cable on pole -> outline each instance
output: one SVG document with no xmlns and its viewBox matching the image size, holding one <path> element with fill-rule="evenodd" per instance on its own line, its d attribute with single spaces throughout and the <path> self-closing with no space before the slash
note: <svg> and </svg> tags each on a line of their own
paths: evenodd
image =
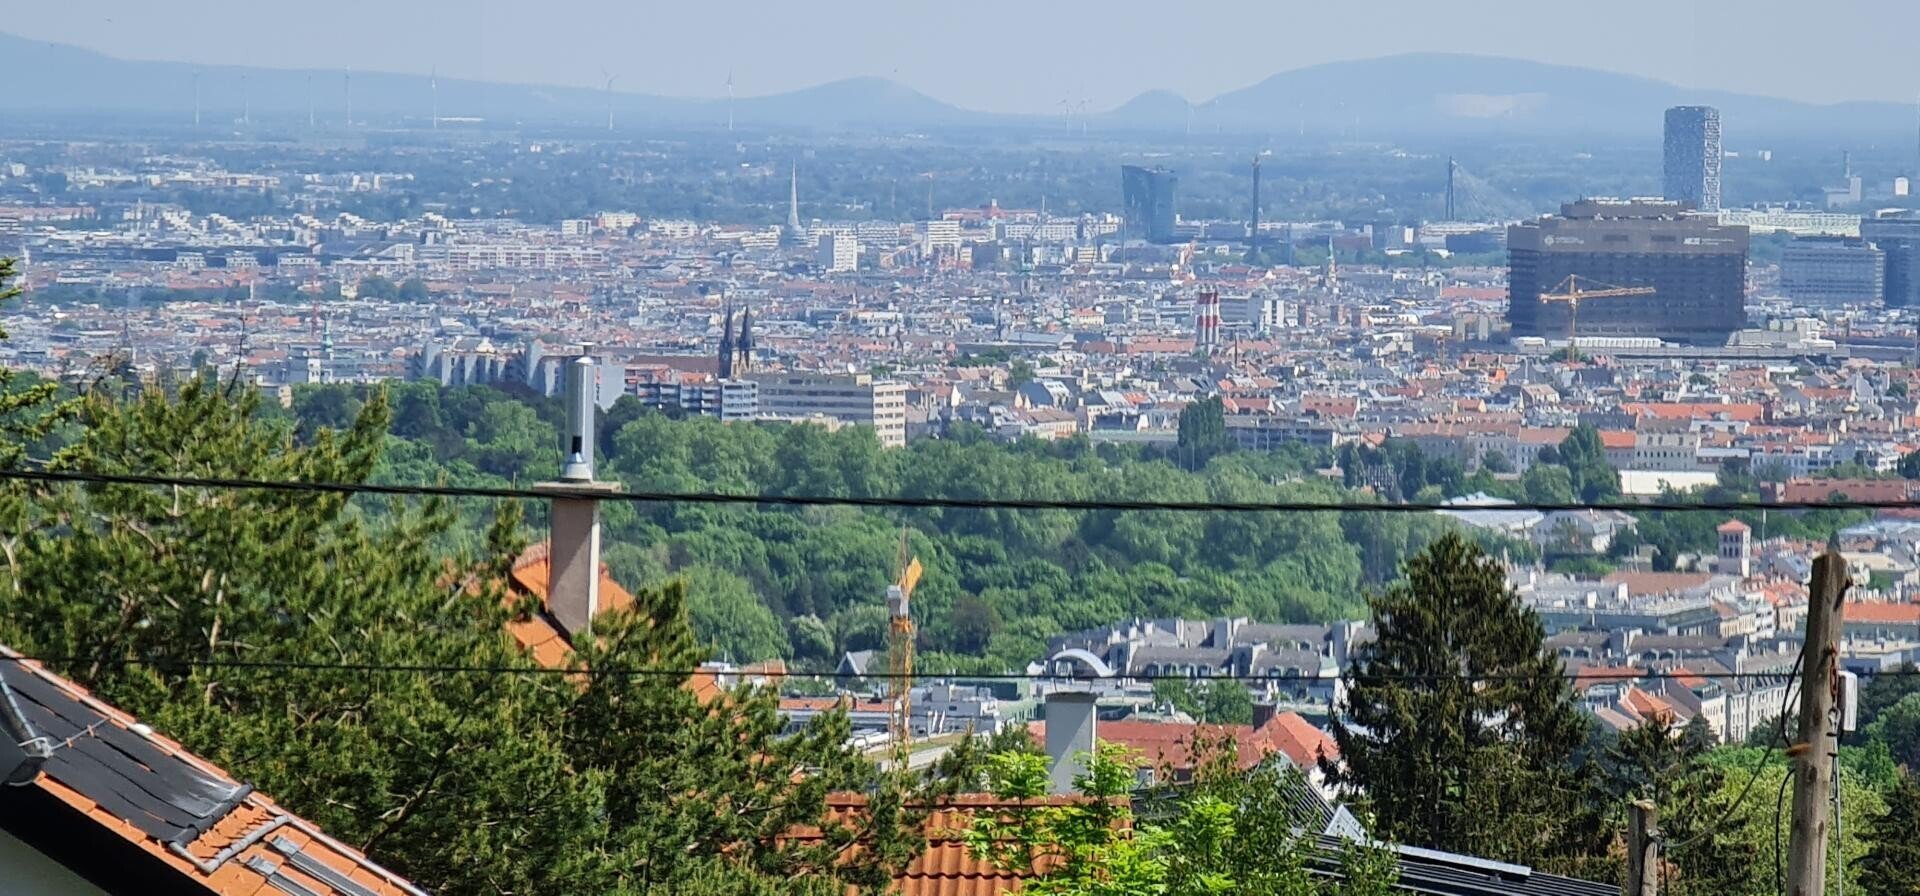
<svg viewBox="0 0 1920 896">
<path fill-rule="evenodd" d="M 792 495 L 709 492 L 600 491 L 561 486 L 534 488 L 329 482 L 150 474 L 100 473 L 79 471 L 0 469 L 0 480 L 53 484 L 116 485 L 359 495 L 526 500 L 569 498 L 634 503 L 780 506 L 843 506 L 916 509 L 1215 512 L 1234 513 L 1458 513 L 1528 511 L 1545 513 L 1586 511 L 1651 512 L 1742 512 L 1831 510 L 1920 510 L 1920 501 L 1839 499 L 1820 501 L 1708 501 L 1680 504 L 1623 501 L 1517 502 L 1497 504 L 1451 504 L 1442 502 L 1286 501 L 1233 502 L 1090 499 Z"/>
</svg>

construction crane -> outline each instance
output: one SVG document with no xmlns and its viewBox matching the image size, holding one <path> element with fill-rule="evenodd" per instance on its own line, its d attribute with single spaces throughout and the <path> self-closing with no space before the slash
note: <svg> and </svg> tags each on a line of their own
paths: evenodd
<svg viewBox="0 0 1920 896">
<path fill-rule="evenodd" d="M 893 699 L 890 715 L 890 728 L 903 765 L 912 735 L 910 701 L 915 630 L 910 611 L 911 596 L 923 572 L 921 562 L 909 555 L 908 532 L 903 526 L 900 539 L 896 582 L 887 589 L 887 601 L 890 620 L 888 640 L 889 673 Z"/>
<path fill-rule="evenodd" d="M 1568 349 L 1574 348 L 1577 331 L 1578 308 L 1581 302 L 1588 299 L 1654 295 L 1657 289 L 1651 287 L 1623 287 L 1599 283 L 1570 274 L 1549 292 L 1540 294 L 1539 299 L 1544 302 L 1558 302 L 1567 304 L 1569 309 L 1568 338 Z"/>
</svg>

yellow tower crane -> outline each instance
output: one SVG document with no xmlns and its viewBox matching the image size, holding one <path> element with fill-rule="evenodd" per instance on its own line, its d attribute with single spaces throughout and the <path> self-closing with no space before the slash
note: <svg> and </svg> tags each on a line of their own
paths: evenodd
<svg viewBox="0 0 1920 896">
<path fill-rule="evenodd" d="M 1539 299 L 1544 302 L 1558 302 L 1567 304 L 1569 309 L 1568 346 L 1570 354 L 1575 345 L 1579 304 L 1587 299 L 1654 295 L 1657 289 L 1651 287 L 1622 287 L 1599 283 L 1581 278 L 1577 275 L 1569 275 L 1551 291 L 1540 295 Z"/>
<path fill-rule="evenodd" d="M 912 682 L 915 629 L 910 610 L 910 598 L 924 570 L 918 559 L 910 556 L 907 530 L 903 527 L 900 541 L 896 582 L 887 589 L 887 600 L 890 619 L 888 639 L 889 674 L 893 698 L 890 715 L 890 729 L 903 763 L 912 734 L 910 700 Z"/>
</svg>

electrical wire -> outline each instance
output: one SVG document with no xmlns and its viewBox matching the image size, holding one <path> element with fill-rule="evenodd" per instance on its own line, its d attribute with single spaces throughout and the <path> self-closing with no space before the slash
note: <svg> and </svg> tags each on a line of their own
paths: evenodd
<svg viewBox="0 0 1920 896">
<path fill-rule="evenodd" d="M 1783 809 L 1789 784 L 1794 777 L 1790 768 L 1787 774 L 1783 775 L 1777 796 L 1773 819 L 1774 867 L 1776 888 L 1780 896 L 1787 896 L 1782 865 L 1782 856 L 1784 851 L 1781 828 Z"/>
<path fill-rule="evenodd" d="M 1774 734 L 1763 749 L 1746 782 L 1718 819 L 1682 842 L 1668 847 L 1669 851 L 1678 852 L 1692 846 L 1721 829 L 1743 805 L 1747 795 L 1768 766 L 1768 761 L 1773 751 L 1781 746 L 1786 739 L 1785 732 L 1787 713 L 1797 689 L 1800 671 L 1805 658 L 1806 647 L 1803 640 L 1797 653 L 1782 694 L 1781 709 L 1775 720 Z M 1910 670 L 1888 670 L 1906 675 L 1909 671 L 1920 675 L 1920 669 Z M 1779 677 L 1777 673 L 1768 673 L 1773 677 Z"/>
<path fill-rule="evenodd" d="M 0 470 L 0 480 L 52 484 L 120 485 L 354 495 L 531 500 L 569 498 L 628 503 L 779 506 L 843 506 L 907 509 L 1218 512 L 1225 513 L 1404 513 L 1529 511 L 1543 513 L 1590 511 L 1643 512 L 1737 512 L 1831 510 L 1920 510 L 1920 501 L 1838 499 L 1822 501 L 1718 501 L 1677 504 L 1645 503 L 1628 501 L 1556 502 L 1519 501 L 1494 505 L 1466 505 L 1435 502 L 1293 501 L 1249 502 L 1088 499 L 790 495 L 707 492 L 654 492 L 561 483 L 533 488 L 267 480 L 250 478 L 92 472 L 40 469 Z"/>
<path fill-rule="evenodd" d="M 159 658 L 71 656 L 40 656 L 0 653 L 0 662 L 29 662 L 56 666 L 83 663 L 133 667 L 237 669 L 292 671 L 341 671 L 374 673 L 598 676 L 687 678 L 706 674 L 759 678 L 892 680 L 903 676 L 882 671 L 849 676 L 830 671 L 776 671 L 736 668 L 669 669 L 649 667 L 557 667 L 504 665 L 348 662 L 206 658 Z M 1784 674 L 1777 672 L 1734 672 L 1712 675 L 1690 672 L 1645 672 L 1627 676 L 1616 674 L 1566 673 L 1555 675 L 1525 674 L 1409 673 L 1360 676 L 1368 680 L 1501 682 L 1559 680 L 1593 684 L 1704 678 L 1712 680 L 1779 680 Z M 1200 676 L 1172 673 L 1135 674 L 1109 677 L 1031 673 L 957 673 L 920 671 L 913 674 L 918 680 L 947 679 L 974 681 L 1229 681 L 1241 683 L 1300 683 L 1331 682 L 1344 677 L 1288 673 L 1277 675 L 1240 674 Z M 1892 677 L 1920 677 L 1920 669 L 1897 669 L 1875 673 Z"/>
</svg>

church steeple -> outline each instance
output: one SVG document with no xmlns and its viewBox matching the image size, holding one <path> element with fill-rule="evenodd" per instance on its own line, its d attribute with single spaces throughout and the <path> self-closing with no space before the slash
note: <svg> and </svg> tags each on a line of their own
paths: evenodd
<svg viewBox="0 0 1920 896">
<path fill-rule="evenodd" d="M 730 297 L 723 300 L 723 313 L 717 362 L 717 375 L 720 380 L 732 380 L 735 349 L 733 329 L 733 314 Z"/>
<path fill-rule="evenodd" d="M 739 333 L 735 346 L 738 356 L 738 367 L 743 372 L 750 371 L 752 367 L 754 344 L 751 319 L 751 306 L 742 309 Z"/>
<path fill-rule="evenodd" d="M 797 163 L 790 165 L 790 183 L 789 214 L 782 237 L 789 245 L 798 245 L 804 242 L 805 234 L 799 213 L 797 187 Z"/>
</svg>

